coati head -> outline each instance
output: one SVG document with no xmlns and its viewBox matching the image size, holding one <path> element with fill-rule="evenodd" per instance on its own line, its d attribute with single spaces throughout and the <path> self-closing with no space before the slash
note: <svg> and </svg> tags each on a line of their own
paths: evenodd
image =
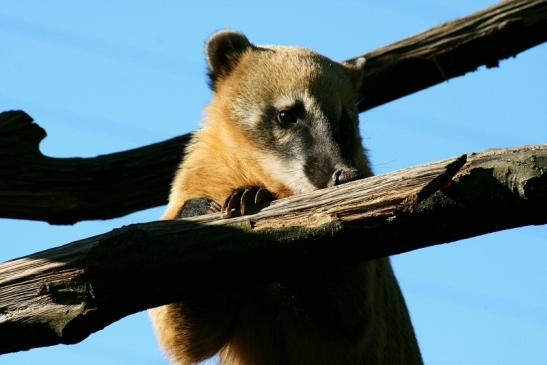
<svg viewBox="0 0 547 365">
<path fill-rule="evenodd" d="M 371 174 L 361 143 L 358 127 L 357 95 L 361 83 L 364 58 L 357 59 L 354 63 L 339 63 L 305 48 L 254 45 L 241 33 L 227 30 L 214 33 L 207 42 L 206 51 L 211 87 L 214 93 L 211 105 L 229 118 L 228 123 L 233 123 L 246 139 L 252 141 L 257 150 L 256 159 L 271 176 L 286 185 L 295 193 L 301 193 L 354 180 Z"/>
</svg>

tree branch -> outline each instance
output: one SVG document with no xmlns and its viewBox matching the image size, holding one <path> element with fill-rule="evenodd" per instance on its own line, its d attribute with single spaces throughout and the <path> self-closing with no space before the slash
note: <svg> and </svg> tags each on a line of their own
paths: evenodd
<svg viewBox="0 0 547 365">
<path fill-rule="evenodd" d="M 136 211 L 160 205 L 166 204 L 171 181 L 183 154 L 184 147 L 190 138 L 189 134 L 139 148 L 90 158 L 52 158 L 39 153 L 39 143 L 46 136 L 46 132 L 31 119 L 25 112 L 0 112 L 0 217 L 40 220 L 55 224 L 72 224 L 82 220 L 115 218 Z"/>
<path fill-rule="evenodd" d="M 39 152 L 38 144 L 45 136 L 43 129 L 31 123 L 32 119 L 22 112 L 0 113 L 0 202 L 0 217 L 40 220 L 55 224 L 69 224 L 88 219 L 107 219 L 166 203 L 169 184 L 189 134 L 137 149 L 91 158 L 58 159 L 44 156 Z M 359 109 L 363 111 L 471 71 L 482 65 L 497 66 L 499 60 L 512 56 L 547 40 L 547 0 L 514 0 L 505 1 L 464 18 L 445 23 L 417 35 L 365 54 L 367 61 Z"/>
<path fill-rule="evenodd" d="M 500 60 L 515 56 L 520 52 L 547 41 L 547 0 L 513 0 L 504 1 L 468 16 L 441 24 L 429 30 L 365 54 L 367 61 L 361 94 L 362 100 L 358 109 L 364 111 L 472 71 L 483 65 L 489 68 L 498 66 Z"/>
<path fill-rule="evenodd" d="M 218 219 L 218 215 L 209 215 L 183 221 L 166 221 L 132 225 L 32 255 L 0 264 L 0 353 L 18 351 L 40 346 L 77 342 L 107 325 L 131 313 L 214 290 L 239 287 L 281 279 L 286 276 L 384 256 L 518 226 L 547 223 L 547 144 L 543 145 L 493 150 L 411 168 L 277 201 L 257 214 L 226 220 Z"/>
</svg>

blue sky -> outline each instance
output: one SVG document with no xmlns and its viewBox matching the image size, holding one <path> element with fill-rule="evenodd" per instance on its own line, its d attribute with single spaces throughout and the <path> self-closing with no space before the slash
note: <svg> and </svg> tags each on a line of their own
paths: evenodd
<svg viewBox="0 0 547 365">
<path fill-rule="evenodd" d="M 341 61 L 424 30 L 439 23 L 471 13 L 495 2 L 482 0 L 436 1 L 280 1 L 273 2 L 237 1 L 186 5 L 179 1 L 3 1 L 0 10 L 0 110 L 25 109 L 49 134 L 40 147 L 45 154 L 58 157 L 91 156 L 128 149 L 196 130 L 210 96 L 206 81 L 202 44 L 213 31 L 227 26 L 244 32 L 256 44 L 304 45 Z M 411 312 L 426 364 L 547 364 L 547 264 L 547 226 L 516 229 L 398 255 L 392 259 Z M 545 86 L 547 79 L 547 48 L 544 44 L 501 63 L 499 68 L 472 73 L 361 114 L 362 139 L 369 151 L 376 174 L 487 148 L 547 143 L 547 108 Z M 9 364 L 167 364 L 157 348 L 146 313 L 138 313 L 114 324 L 77 345 L 48 347 L 0 357 L 0 365 Z M 1 242 L 0 261 L 6 260 L 110 230 L 124 224 L 157 220 L 163 208 L 155 208 L 114 220 L 85 222 L 70 226 L 50 226 L 45 223 L 0 219 Z"/>
</svg>

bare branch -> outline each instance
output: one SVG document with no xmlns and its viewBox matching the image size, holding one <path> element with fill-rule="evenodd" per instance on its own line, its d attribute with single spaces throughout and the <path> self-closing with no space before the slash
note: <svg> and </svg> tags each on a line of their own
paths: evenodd
<svg viewBox="0 0 547 365">
<path fill-rule="evenodd" d="M 166 221 L 132 225 L 32 255 L 0 264 L 0 354 L 61 343 L 74 343 L 128 314 L 195 295 L 201 292 L 271 281 L 302 271 L 315 270 L 394 254 L 508 228 L 547 222 L 547 144 L 489 151 L 407 169 L 277 201 L 257 214 L 226 220 L 210 215 L 183 221 Z"/>
<path fill-rule="evenodd" d="M 45 136 L 45 132 L 35 124 L 31 124 L 31 118 L 22 112 L 0 113 L 0 217 L 41 220 L 56 224 L 68 224 L 87 219 L 108 219 L 146 208 L 161 205 L 166 202 L 169 183 L 189 135 L 179 137 L 137 149 L 90 158 L 53 159 L 40 154 L 38 144 Z M 547 40 L 547 0 L 514 0 L 505 1 L 464 18 L 442 24 L 425 32 L 365 54 L 368 60 L 361 92 L 360 111 L 366 110 L 473 70 L 482 65 L 496 66 L 499 60 L 512 56 Z"/>
<path fill-rule="evenodd" d="M 515 56 L 520 52 L 547 41 L 547 0 L 514 0 L 504 1 L 468 16 L 441 24 L 429 30 L 368 53 L 364 54 L 367 59 L 363 86 L 361 92 L 362 100 L 359 106 L 361 111 L 371 109 L 377 106 L 475 70 L 480 66 L 497 67 L 500 60 Z"/>
<path fill-rule="evenodd" d="M 55 224 L 72 224 L 82 220 L 115 218 L 135 211 L 166 204 L 170 184 L 183 153 L 184 147 L 190 138 L 189 134 L 139 148 L 90 158 L 51 158 L 41 154 L 38 147 L 41 140 L 46 136 L 46 132 L 39 126 L 25 112 L 0 112 L 0 217 L 40 220 Z"/>
</svg>

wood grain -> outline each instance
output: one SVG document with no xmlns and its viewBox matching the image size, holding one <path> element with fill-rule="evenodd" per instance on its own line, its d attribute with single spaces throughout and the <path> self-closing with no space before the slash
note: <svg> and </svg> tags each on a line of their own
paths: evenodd
<svg viewBox="0 0 547 365">
<path fill-rule="evenodd" d="M 135 312 L 221 288 L 234 288 L 273 281 L 303 270 L 327 270 L 332 267 L 395 254 L 490 232 L 526 225 L 547 223 L 547 144 L 487 151 L 411 168 L 277 201 L 257 214 L 230 219 L 219 219 L 218 215 L 208 215 L 180 221 L 165 221 L 131 225 L 103 234 L 0 264 L 0 353 L 18 351 L 40 346 L 77 342 L 114 321 Z"/>
</svg>

